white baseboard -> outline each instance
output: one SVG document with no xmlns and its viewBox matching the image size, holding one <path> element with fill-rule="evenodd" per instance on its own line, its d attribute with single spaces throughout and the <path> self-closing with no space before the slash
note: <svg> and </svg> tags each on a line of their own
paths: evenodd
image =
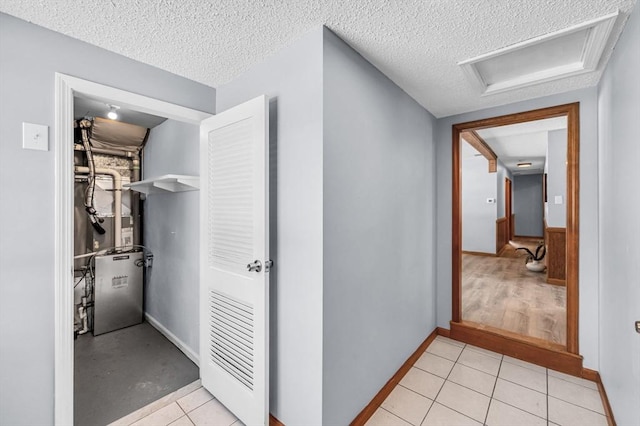
<svg viewBox="0 0 640 426">
<path fill-rule="evenodd" d="M 145 312 L 145 320 L 162 334 L 170 341 L 179 349 L 191 360 L 199 367 L 199 355 L 195 352 L 165 327 L 157 320 L 152 316 Z"/>
</svg>

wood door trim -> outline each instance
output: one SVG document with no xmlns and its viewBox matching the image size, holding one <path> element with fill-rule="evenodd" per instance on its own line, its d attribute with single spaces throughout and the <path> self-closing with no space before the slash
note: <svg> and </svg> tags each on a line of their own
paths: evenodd
<svg viewBox="0 0 640 426">
<path fill-rule="evenodd" d="M 452 125 L 452 290 L 452 323 L 462 322 L 461 313 L 461 260 L 462 244 L 461 202 L 460 133 L 467 131 L 563 116 L 567 116 L 567 254 L 567 271 L 566 276 L 567 296 L 566 315 L 567 313 L 566 353 L 579 355 L 578 329 L 579 309 L 578 263 L 579 258 L 579 102 L 556 106 Z M 529 346 L 538 346 L 528 341 Z"/>
<path fill-rule="evenodd" d="M 526 337 L 469 321 L 450 323 L 450 338 L 515 358 L 571 375 L 581 377 L 583 369 L 581 356 L 565 351 L 563 345 L 556 344 L 540 339 Z"/>
<path fill-rule="evenodd" d="M 464 131 L 461 135 L 464 139 L 469 144 L 484 157 L 488 160 L 488 173 L 497 173 L 497 161 L 498 157 L 488 144 L 484 140 L 484 139 L 473 130 L 469 131 Z"/>
</svg>

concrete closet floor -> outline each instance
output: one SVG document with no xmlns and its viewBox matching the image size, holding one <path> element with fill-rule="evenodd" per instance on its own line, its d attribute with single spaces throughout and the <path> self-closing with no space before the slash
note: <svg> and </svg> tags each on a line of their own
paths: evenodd
<svg viewBox="0 0 640 426">
<path fill-rule="evenodd" d="M 144 323 L 94 337 L 91 333 L 79 336 L 75 342 L 74 359 L 74 424 L 81 426 L 106 425 L 157 400 L 198 379 L 199 375 L 198 367 L 167 339 L 148 323 Z"/>
</svg>

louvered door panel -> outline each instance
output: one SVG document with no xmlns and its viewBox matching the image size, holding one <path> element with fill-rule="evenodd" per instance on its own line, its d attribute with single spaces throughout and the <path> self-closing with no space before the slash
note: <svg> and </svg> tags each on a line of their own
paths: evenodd
<svg viewBox="0 0 640 426">
<path fill-rule="evenodd" d="M 208 156 L 209 170 L 209 210 L 208 214 L 209 226 L 209 266 L 223 268 L 235 273 L 247 274 L 246 264 L 255 258 L 253 250 L 253 210 L 254 173 L 253 162 L 252 123 L 249 118 L 218 129 L 209 133 L 209 152 Z"/>
<path fill-rule="evenodd" d="M 203 387 L 207 389 L 245 424 L 268 424 L 268 393 L 269 279 L 264 267 L 259 271 L 248 271 L 247 265 L 259 261 L 263 266 L 269 258 L 268 247 L 268 102 L 266 97 L 260 97 L 203 121 L 201 128 L 200 265 L 200 373 Z"/>
</svg>

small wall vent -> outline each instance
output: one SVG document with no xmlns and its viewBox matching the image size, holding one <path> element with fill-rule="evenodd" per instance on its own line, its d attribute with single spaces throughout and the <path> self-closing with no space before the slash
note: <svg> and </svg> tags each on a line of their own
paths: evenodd
<svg viewBox="0 0 640 426">
<path fill-rule="evenodd" d="M 470 59 L 458 63 L 471 81 L 481 89 L 483 96 L 502 92 L 584 73 L 596 70 L 619 12 L 611 14 L 558 31 L 531 39 Z"/>
</svg>

